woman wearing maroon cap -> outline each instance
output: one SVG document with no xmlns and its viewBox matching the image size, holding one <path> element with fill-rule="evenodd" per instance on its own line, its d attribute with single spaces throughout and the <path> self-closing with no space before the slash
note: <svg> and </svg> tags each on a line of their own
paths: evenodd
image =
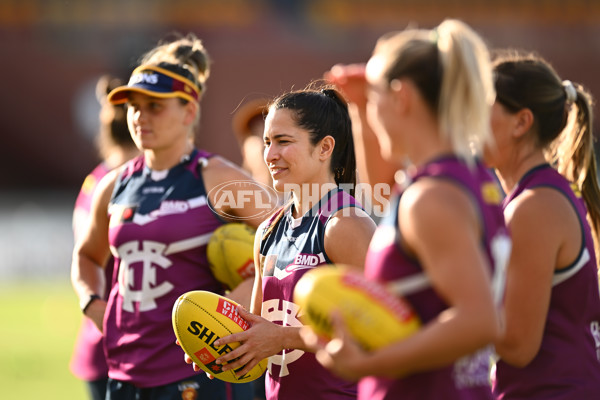
<svg viewBox="0 0 600 400">
<path fill-rule="evenodd" d="M 205 290 L 223 294 L 223 288 L 210 271 L 206 257 L 206 245 L 213 231 L 227 221 L 238 220 L 255 227 L 270 213 L 274 201 L 263 188 L 236 166 L 220 157 L 194 148 L 193 139 L 199 116 L 199 104 L 209 73 L 209 59 L 201 41 L 191 35 L 158 46 L 143 57 L 140 66 L 134 70 L 128 84 L 112 91 L 107 99 L 114 104 L 127 103 L 127 121 L 131 137 L 143 154 L 106 176 L 100 183 L 92 202 L 91 220 L 73 250 L 72 281 L 83 311 L 104 334 L 104 347 L 109 370 L 109 379 L 106 398 L 110 400 L 149 398 L 162 400 L 181 399 L 184 393 L 198 399 L 252 399 L 252 384 L 230 384 L 195 373 L 181 361 L 181 349 L 175 345 L 175 338 L 171 325 L 172 306 L 179 295 L 192 290 Z M 107 288 L 109 295 L 107 303 L 98 297 L 105 290 L 100 268 L 111 254 L 115 257 L 115 272 Z M 249 278 L 228 295 L 242 304 L 248 304 L 252 282 Z M 222 187 L 228 188 L 227 199 L 244 198 L 244 205 L 221 200 Z M 253 191 L 254 196 L 242 195 L 239 191 Z M 238 184 L 223 186 L 227 181 Z M 247 202 L 258 198 L 258 203 Z"/>
</svg>

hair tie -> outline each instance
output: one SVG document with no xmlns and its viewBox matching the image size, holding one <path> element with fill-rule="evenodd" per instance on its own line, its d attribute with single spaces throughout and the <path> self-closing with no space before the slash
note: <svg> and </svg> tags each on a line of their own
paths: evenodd
<svg viewBox="0 0 600 400">
<path fill-rule="evenodd" d="M 577 92 L 573 84 L 570 80 L 564 80 L 562 83 L 564 90 L 566 94 L 566 100 L 567 104 L 571 104 L 575 102 L 577 99 Z"/>
<path fill-rule="evenodd" d="M 335 90 L 328 88 L 323 88 L 325 89 L 321 89 L 321 93 L 330 98 L 334 100 L 339 100 L 337 95 L 336 94 Z"/>
<path fill-rule="evenodd" d="M 340 96 L 336 90 L 328 88 L 323 88 L 325 89 L 321 89 L 321 93 L 327 97 L 333 100 L 334 100 L 334 102 L 342 107 L 342 109 L 346 110 L 348 106 L 344 99 Z"/>
</svg>

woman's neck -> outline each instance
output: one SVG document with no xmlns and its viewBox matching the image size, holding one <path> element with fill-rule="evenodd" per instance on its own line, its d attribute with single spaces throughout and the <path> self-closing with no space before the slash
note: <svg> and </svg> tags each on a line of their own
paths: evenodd
<svg viewBox="0 0 600 400">
<path fill-rule="evenodd" d="M 177 146 L 171 146 L 171 147 L 158 150 L 145 150 L 144 155 L 146 164 L 150 169 L 158 171 L 170 169 L 177 165 L 187 156 L 193 151 L 193 143 L 190 141 L 186 141 L 185 143 Z"/>
<path fill-rule="evenodd" d="M 423 115 L 419 118 L 412 120 L 406 128 L 413 135 L 410 140 L 406 142 L 406 151 L 404 155 L 405 159 L 405 165 L 407 160 L 415 167 L 420 167 L 444 155 L 455 154 L 450 140 L 441 133 L 439 125 L 435 119 L 429 113 L 429 111 L 422 111 Z"/>
<path fill-rule="evenodd" d="M 496 166 L 495 168 L 498 178 L 505 193 L 510 193 L 526 173 L 536 166 L 546 163 L 547 161 L 542 150 L 540 149 L 535 149 L 531 150 L 527 149 L 511 153 L 510 159 L 503 165 Z"/>
<path fill-rule="evenodd" d="M 105 158 L 104 163 L 111 169 L 115 168 L 121 165 L 140 154 L 140 152 L 138 148 L 134 146 L 129 147 L 117 147 L 111 152 L 109 156 Z"/>
</svg>

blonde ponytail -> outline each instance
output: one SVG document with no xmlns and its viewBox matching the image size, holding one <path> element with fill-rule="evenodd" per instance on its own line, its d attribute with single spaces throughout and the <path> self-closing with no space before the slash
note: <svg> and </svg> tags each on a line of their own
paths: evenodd
<svg viewBox="0 0 600 400">
<path fill-rule="evenodd" d="M 384 77 L 389 85 L 394 79 L 403 78 L 410 79 L 418 88 L 429 107 L 437 115 L 441 131 L 450 141 L 455 152 L 471 164 L 475 156 L 481 154 L 484 145 L 493 141 L 490 129 L 490 114 L 495 95 L 489 53 L 482 39 L 465 24 L 457 20 L 446 20 L 434 30 L 422 30 L 411 29 L 382 36 L 376 46 L 373 56 L 381 57 L 384 63 Z"/>
<path fill-rule="evenodd" d="M 162 42 L 156 47 L 141 57 L 140 65 L 158 65 L 168 69 L 168 63 L 181 68 L 188 72 L 185 77 L 193 81 L 200 89 L 202 93 L 206 90 L 205 85 L 210 73 L 210 58 L 200 39 L 196 37 L 192 32 L 183 37 L 181 34 L 175 34 L 175 38 L 171 40 Z"/>
<path fill-rule="evenodd" d="M 472 162 L 473 156 L 481 153 L 484 146 L 492 141 L 490 126 L 490 112 L 495 96 L 490 59 L 488 50 L 482 39 L 470 28 L 465 24 L 457 20 L 446 20 L 437 27 L 437 43 L 442 71 L 442 76 L 438 110 L 438 115 L 442 133 L 448 136 L 452 143 L 455 151 L 468 161 Z"/>
</svg>

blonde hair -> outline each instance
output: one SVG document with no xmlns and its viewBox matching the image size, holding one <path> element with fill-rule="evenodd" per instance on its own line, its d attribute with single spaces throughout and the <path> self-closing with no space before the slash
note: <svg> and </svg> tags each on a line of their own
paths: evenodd
<svg viewBox="0 0 600 400">
<path fill-rule="evenodd" d="M 456 151 L 468 159 L 472 151 L 479 155 L 482 151 L 484 146 L 492 141 L 490 122 L 491 107 L 494 101 L 495 96 L 489 52 L 482 39 L 472 30 L 462 22 L 453 20 L 446 20 L 437 28 L 438 36 L 438 47 L 440 55 L 443 75 L 438 112 L 440 125 L 443 133 L 448 135 L 452 142 Z"/>
<path fill-rule="evenodd" d="M 185 77 L 198 85 L 202 94 L 205 90 L 206 82 L 210 74 L 210 58 L 201 40 L 196 37 L 192 32 L 184 36 L 176 33 L 174 39 L 160 42 L 157 46 L 142 56 L 140 60 L 140 65 L 152 65 L 161 67 Z"/>
<path fill-rule="evenodd" d="M 495 96 L 489 52 L 483 40 L 467 25 L 460 21 L 450 19 L 444 21 L 434 30 L 410 29 L 382 37 L 375 47 L 374 55 L 382 55 L 386 63 L 384 75 L 389 85 L 395 79 L 405 77 L 412 80 L 419 89 L 425 100 L 437 116 L 442 134 L 449 138 L 455 152 L 468 163 L 472 163 L 475 157 L 481 153 L 485 144 L 493 141 L 489 122 L 491 109 Z"/>
</svg>

